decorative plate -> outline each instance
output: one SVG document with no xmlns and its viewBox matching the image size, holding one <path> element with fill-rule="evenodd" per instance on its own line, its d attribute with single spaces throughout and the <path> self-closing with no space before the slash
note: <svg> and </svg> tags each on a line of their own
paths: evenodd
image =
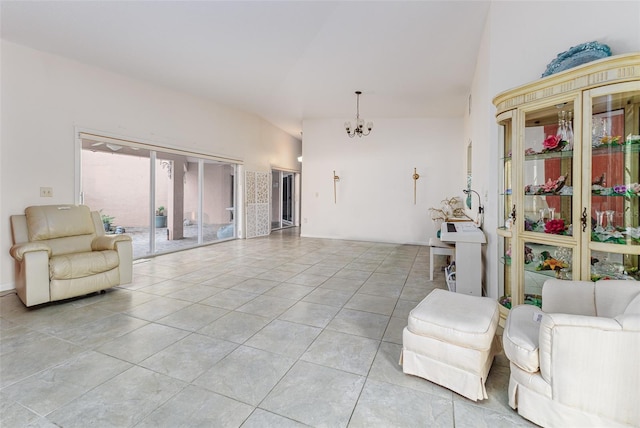
<svg viewBox="0 0 640 428">
<path fill-rule="evenodd" d="M 556 59 L 549 63 L 545 71 L 541 77 L 545 77 L 589 62 L 611 56 L 611 50 L 607 45 L 592 41 L 573 47 L 568 50 L 557 55 Z"/>
</svg>

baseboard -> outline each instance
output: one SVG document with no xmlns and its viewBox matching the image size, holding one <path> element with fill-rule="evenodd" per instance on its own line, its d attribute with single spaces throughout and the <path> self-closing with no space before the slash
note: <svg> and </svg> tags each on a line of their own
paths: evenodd
<svg viewBox="0 0 640 428">
<path fill-rule="evenodd" d="M 345 237 L 330 236 L 310 234 L 307 234 L 301 231 L 300 236 L 305 238 L 322 239 L 336 240 L 365 242 L 376 243 L 388 244 L 405 245 L 428 246 L 428 241 L 419 241 L 401 242 L 389 240 L 371 238 L 353 237 L 349 236 Z"/>
<path fill-rule="evenodd" d="M 12 282 L 9 282 L 0 284 L 0 293 L 2 293 L 8 291 L 15 290 L 15 284 L 12 280 Z"/>
</svg>

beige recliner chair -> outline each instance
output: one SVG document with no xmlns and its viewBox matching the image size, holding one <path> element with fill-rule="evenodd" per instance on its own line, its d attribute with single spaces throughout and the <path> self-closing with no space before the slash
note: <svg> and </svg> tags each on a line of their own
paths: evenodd
<svg viewBox="0 0 640 428">
<path fill-rule="evenodd" d="M 48 205 L 25 208 L 25 215 L 12 215 L 11 222 L 14 244 L 10 250 L 10 254 L 16 261 L 16 293 L 27 307 L 47 302 L 79 296 L 132 282 L 132 248 L 131 237 L 126 235 L 106 235 L 98 212 L 91 212 L 87 206 L 61 205 Z"/>
<path fill-rule="evenodd" d="M 551 279 L 544 283 L 542 293 L 542 310 L 533 305 L 520 305 L 510 310 L 503 333 L 503 347 L 510 364 L 509 403 L 520 415 L 541 426 L 574 427 L 597 427 L 640 426 L 640 282 L 616 280 L 592 282 L 588 281 L 563 281 Z"/>
</svg>

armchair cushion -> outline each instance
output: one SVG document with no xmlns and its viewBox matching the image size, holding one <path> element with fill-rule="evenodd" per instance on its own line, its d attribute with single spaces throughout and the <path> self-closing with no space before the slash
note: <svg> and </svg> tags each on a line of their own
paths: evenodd
<svg viewBox="0 0 640 428">
<path fill-rule="evenodd" d="M 503 335 L 503 345 L 505 354 L 511 362 L 527 372 L 533 373 L 539 370 L 539 331 L 540 323 L 537 318 L 543 314 L 537 306 L 529 305 L 517 306 L 517 311 L 512 310 L 507 319 Z"/>
<path fill-rule="evenodd" d="M 99 273 L 105 272 L 114 268 L 118 267 L 119 263 L 118 253 L 113 250 L 98 251 L 61 255 L 51 257 L 49 264 L 50 274 L 50 279 L 69 279 L 85 277 Z"/>
<path fill-rule="evenodd" d="M 640 286 L 638 286 L 637 281 L 623 281 L 619 283 L 614 287 L 607 287 L 607 281 L 603 281 L 595 287 L 595 298 L 597 313 L 598 317 L 607 317 L 612 318 L 623 313 L 635 298 L 640 296 Z"/>
<path fill-rule="evenodd" d="M 566 281 L 555 279 L 548 279 L 544 284 L 542 291 L 542 310 L 546 313 L 558 313 L 588 315 L 596 316 L 595 293 L 595 284 L 590 281 Z"/>
<path fill-rule="evenodd" d="M 624 314 L 636 314 L 640 315 L 640 294 L 634 298 L 627 306 L 624 312 Z"/>
</svg>

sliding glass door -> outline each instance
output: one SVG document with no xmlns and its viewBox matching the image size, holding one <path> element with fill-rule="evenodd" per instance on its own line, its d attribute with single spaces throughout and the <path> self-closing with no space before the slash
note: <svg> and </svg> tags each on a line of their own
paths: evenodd
<svg viewBox="0 0 640 428">
<path fill-rule="evenodd" d="M 274 230 L 287 227 L 291 227 L 295 225 L 295 188 L 295 172 L 277 170 L 273 169 L 271 174 L 272 178 L 271 195 L 271 229 Z"/>
<path fill-rule="evenodd" d="M 134 259 L 160 253 L 169 252 L 236 237 L 235 216 L 235 184 L 236 164 L 170 149 L 165 151 L 155 147 L 151 150 L 140 143 L 120 141 L 116 144 L 110 138 L 80 134 L 80 178 L 81 202 L 102 213 L 106 233 L 127 233 L 133 237 Z"/>
</svg>

